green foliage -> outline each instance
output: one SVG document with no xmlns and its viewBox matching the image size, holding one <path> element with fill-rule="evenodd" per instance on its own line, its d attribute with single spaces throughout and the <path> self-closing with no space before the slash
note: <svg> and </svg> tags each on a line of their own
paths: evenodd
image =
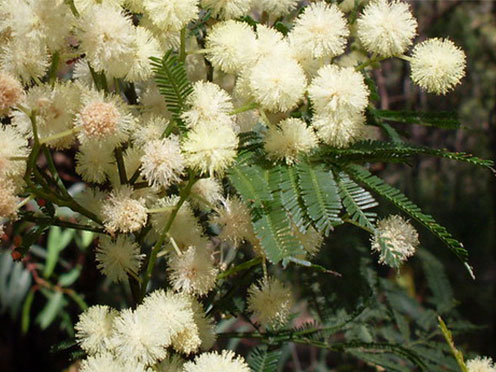
<svg viewBox="0 0 496 372">
<path fill-rule="evenodd" d="M 403 193 L 386 183 L 378 177 L 373 175 L 363 167 L 352 164 L 343 167 L 343 170 L 355 181 L 364 185 L 390 202 L 428 229 L 444 243 L 462 262 L 466 262 L 468 257 L 468 253 L 461 243 L 457 240 L 442 226 L 437 223 L 432 216 L 422 212 L 420 208 L 408 199 Z"/>
<path fill-rule="evenodd" d="M 151 63 L 155 76 L 155 80 L 161 94 L 164 98 L 168 109 L 172 114 L 173 118 L 176 120 L 180 120 L 180 115 L 184 108 L 186 99 L 192 91 L 192 87 L 187 75 L 184 65 L 177 57 L 172 50 L 169 50 L 162 59 L 154 57 L 151 58 Z"/>
<path fill-rule="evenodd" d="M 400 123 L 417 124 L 436 127 L 446 129 L 458 129 L 460 125 L 456 112 L 432 112 L 410 111 L 395 111 L 391 110 L 369 109 L 369 113 L 374 116 L 378 120 L 383 120 Z"/>
<path fill-rule="evenodd" d="M 276 372 L 281 355 L 281 349 L 269 350 L 269 346 L 261 346 L 253 350 L 248 357 L 247 361 L 250 367 L 253 372 Z"/>
<path fill-rule="evenodd" d="M 12 319 L 16 319 L 17 318 L 23 302 L 31 286 L 32 280 L 30 272 L 25 268 L 21 262 L 14 262 L 9 252 L 2 252 L 0 255 L 0 314 L 8 312 Z"/>
</svg>

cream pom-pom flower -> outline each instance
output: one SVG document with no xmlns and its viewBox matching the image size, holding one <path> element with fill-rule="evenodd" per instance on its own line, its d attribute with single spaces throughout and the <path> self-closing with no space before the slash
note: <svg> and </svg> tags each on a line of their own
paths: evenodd
<svg viewBox="0 0 496 372">
<path fill-rule="evenodd" d="M 288 41 L 282 33 L 273 28 L 261 24 L 257 26 L 257 35 L 255 55 L 257 60 L 260 60 L 266 58 L 287 58 L 292 56 L 292 50 Z"/>
<path fill-rule="evenodd" d="M 140 254 L 140 247 L 129 238 L 123 235 L 119 235 L 115 241 L 108 237 L 102 237 L 96 252 L 96 260 L 98 264 L 97 266 L 102 273 L 107 276 L 110 280 L 115 282 L 126 281 L 128 274 L 132 274 L 137 275 L 143 259 L 144 255 Z"/>
<path fill-rule="evenodd" d="M 290 288 L 276 278 L 270 277 L 259 282 L 258 284 L 254 283 L 248 290 L 248 308 L 254 315 L 259 324 L 266 327 L 275 327 L 283 325 L 288 319 L 293 305 L 293 296 Z"/>
<path fill-rule="evenodd" d="M 349 34 L 348 26 L 343 13 L 336 5 L 329 5 L 324 2 L 318 2 L 312 4 L 305 8 L 305 12 L 299 16 L 295 23 L 294 27 L 289 34 L 289 39 L 293 49 L 298 50 L 303 54 L 316 59 L 326 57 L 334 57 L 343 53 L 346 46 L 346 39 Z"/>
<path fill-rule="evenodd" d="M 145 118 L 142 125 L 136 127 L 131 134 L 133 140 L 136 145 L 140 147 L 144 147 L 148 142 L 160 139 L 164 133 L 169 123 L 169 121 L 159 116 L 152 115 Z"/>
<path fill-rule="evenodd" d="M 137 26 L 135 30 L 134 54 L 131 66 L 125 78 L 126 80 L 134 82 L 139 81 L 144 81 L 152 77 L 153 72 L 150 62 L 150 57 L 161 57 L 164 53 L 159 43 L 159 42 L 149 30 L 143 27 Z"/>
<path fill-rule="evenodd" d="M 0 67 L 6 72 L 12 75 L 20 78 L 23 83 L 28 83 L 34 78 L 42 78 L 48 69 L 50 58 L 48 50 L 44 44 L 34 40 L 19 38 L 10 41 L 0 46 Z"/>
<path fill-rule="evenodd" d="M 221 22 L 214 25 L 207 36 L 206 45 L 207 52 L 206 56 L 213 66 L 226 73 L 237 73 L 241 71 L 252 62 L 252 58 L 256 49 L 256 34 L 248 24 L 239 21 L 229 20 L 230 21 Z"/>
<path fill-rule="evenodd" d="M 17 207 L 18 199 L 15 193 L 15 186 L 11 179 L 0 177 L 0 219 L 5 218 L 15 218 L 17 214 Z"/>
<path fill-rule="evenodd" d="M 172 346 L 175 351 L 182 354 L 189 355 L 198 351 L 201 345 L 202 341 L 200 338 L 198 327 L 196 323 L 192 323 L 189 327 L 184 329 L 172 338 Z"/>
<path fill-rule="evenodd" d="M 252 0 L 201 0 L 201 6 L 207 9 L 211 9 L 213 17 L 218 16 L 224 19 L 230 19 L 239 18 L 243 16 L 248 14 L 251 8 L 252 4 Z"/>
<path fill-rule="evenodd" d="M 481 357 L 479 356 L 466 362 L 466 366 L 468 370 L 468 372 L 496 372 L 496 366 L 491 358 L 487 357 Z"/>
<path fill-rule="evenodd" d="M 154 140 L 147 143 L 143 148 L 144 154 L 141 158 L 141 173 L 151 186 L 158 186 L 167 187 L 174 183 L 179 182 L 184 170 L 184 161 L 182 156 L 178 138 L 174 135 L 167 138 Z"/>
<path fill-rule="evenodd" d="M 204 247 L 208 241 L 203 235 L 203 230 L 190 205 L 189 202 L 185 202 L 179 210 L 167 234 L 174 239 L 174 241 L 180 249 L 187 249 L 189 246 Z M 152 226 L 157 234 L 161 234 L 168 221 L 175 206 L 179 200 L 179 196 L 170 196 L 161 199 L 154 205 L 154 209 L 161 212 L 153 213 L 151 219 Z"/>
<path fill-rule="evenodd" d="M 191 168 L 198 171 L 202 174 L 208 174 L 212 176 L 215 174 L 222 174 L 234 161 L 237 154 L 237 149 L 239 141 L 237 134 L 231 126 L 224 124 L 211 125 L 199 124 L 188 133 L 187 138 L 183 141 L 181 146 L 186 163 Z"/>
<path fill-rule="evenodd" d="M 400 266 L 402 262 L 407 260 L 411 256 L 413 256 L 418 245 L 419 245 L 418 234 L 415 228 L 407 221 L 398 215 L 392 215 L 377 222 L 377 231 L 371 239 L 371 246 L 372 250 L 379 253 L 379 262 L 396 268 Z"/>
<path fill-rule="evenodd" d="M 254 0 L 253 5 L 262 11 L 266 12 L 274 17 L 279 17 L 284 16 L 288 14 L 295 9 L 298 3 L 298 0 Z"/>
<path fill-rule="evenodd" d="M 317 114 L 337 112 L 344 112 L 357 113 L 362 111 L 367 107 L 369 91 L 365 84 L 363 76 L 352 68 L 344 68 L 334 65 L 327 65 L 319 69 L 316 77 L 312 81 L 309 87 L 308 92 Z"/>
<path fill-rule="evenodd" d="M 357 21 L 358 28 L 357 31 L 359 38 L 366 50 L 372 53 L 376 53 L 381 56 L 388 57 L 403 54 L 412 43 L 412 41 L 416 34 L 417 22 L 411 12 L 407 3 L 397 0 L 374 0 L 366 6 Z"/>
<path fill-rule="evenodd" d="M 214 346 L 217 336 L 215 331 L 215 327 L 214 320 L 206 315 L 205 310 L 203 306 L 196 298 L 192 297 L 191 300 L 191 304 L 194 315 L 194 320 L 196 325 L 198 329 L 198 334 L 201 341 L 201 345 L 200 346 L 201 350 L 209 350 Z"/>
<path fill-rule="evenodd" d="M 304 95 L 307 85 L 306 77 L 302 68 L 295 59 L 283 56 L 279 58 L 264 58 L 259 60 L 247 73 L 249 87 L 256 102 L 269 111 L 274 112 L 285 112 L 295 108 L 302 99 Z"/>
<path fill-rule="evenodd" d="M 215 351 L 213 352 L 203 353 L 199 355 L 192 361 L 185 363 L 183 367 L 185 372 L 227 372 L 225 371 L 234 372 L 250 372 L 250 368 L 242 357 L 229 350 L 223 350 L 220 354 Z"/>
<path fill-rule="evenodd" d="M 76 115 L 76 119 L 75 123 L 78 130 L 78 137 L 81 143 L 97 142 L 113 148 L 128 139 L 129 133 L 135 122 L 124 103 L 118 96 L 104 96 L 103 92 L 90 91 L 82 95 L 82 108 Z"/>
<path fill-rule="evenodd" d="M 91 9 L 92 6 L 97 5 L 102 3 L 102 1 L 100 0 L 73 0 L 75 6 L 77 10 L 80 14 L 84 13 L 88 10 Z M 128 2 L 125 0 L 105 0 L 105 4 L 113 7 L 117 9 L 120 9 L 125 2 Z M 143 0 L 138 0 L 141 1 Z"/>
<path fill-rule="evenodd" d="M 198 17 L 199 10 L 198 6 L 199 0 L 169 0 L 165 1 L 161 0 L 143 0 L 143 6 L 146 14 L 155 25 L 163 31 L 179 31 L 191 21 Z"/>
<path fill-rule="evenodd" d="M 168 261 L 169 267 L 169 279 L 174 289 L 189 294 L 204 296 L 215 286 L 218 270 L 214 265 L 214 261 L 211 250 L 206 247 L 197 248 L 192 246 L 180 255 L 176 253 L 171 254 Z"/>
<path fill-rule="evenodd" d="M 75 326 L 76 334 L 76 339 L 81 348 L 89 354 L 103 353 L 109 351 L 110 345 L 110 339 L 112 335 L 114 319 L 118 316 L 118 311 L 107 306 L 96 305 L 89 308 L 79 315 L 79 319 Z"/>
<path fill-rule="evenodd" d="M 198 81 L 193 86 L 193 90 L 186 100 L 186 105 L 190 108 L 180 116 L 191 129 L 201 124 L 213 126 L 217 124 L 235 126 L 234 116 L 230 115 L 234 108 L 231 96 L 216 84 L 209 82 Z"/>
<path fill-rule="evenodd" d="M 80 107 L 81 90 L 79 85 L 69 82 L 56 82 L 53 87 L 48 84 L 33 87 L 28 92 L 25 101 L 22 103 L 32 111 L 36 112 L 36 117 L 38 136 L 40 140 L 44 140 L 51 136 L 68 131 L 72 129 L 75 116 Z M 33 134 L 31 120 L 28 114 L 22 111 L 15 111 L 13 117 L 13 121 L 19 128 L 24 133 L 31 138 Z M 47 142 L 48 146 L 58 149 L 65 149 L 71 146 L 75 140 L 75 134 L 69 132 L 67 135 Z"/>
<path fill-rule="evenodd" d="M 103 202 L 102 211 L 104 218 L 103 222 L 106 230 L 112 233 L 118 231 L 126 233 L 138 231 L 140 229 L 145 225 L 148 219 L 147 209 L 145 207 L 145 200 L 142 198 L 137 199 L 132 196 L 134 191 L 130 186 L 124 185 L 115 190 L 110 194 L 108 199 Z"/>
<path fill-rule="evenodd" d="M 9 74 L 4 72 L 0 71 L 0 116 L 3 116 L 9 114 L 11 108 L 17 104 L 23 99 L 24 95 L 24 91 L 22 86 L 18 80 Z"/>
<path fill-rule="evenodd" d="M 323 142 L 329 145 L 340 148 L 349 146 L 351 144 L 364 138 L 366 134 L 365 116 L 360 113 L 352 113 L 344 111 L 337 111 L 339 112 L 319 115 L 315 115 L 312 122 L 312 126 L 315 128 L 318 138 Z"/>
<path fill-rule="evenodd" d="M 13 126 L 0 126 L 0 178 L 5 177 L 15 177 L 22 176 L 26 167 L 26 161 L 22 159 L 29 155 L 28 142 L 24 136 Z"/>
<path fill-rule="evenodd" d="M 198 208 L 203 209 L 211 207 L 217 203 L 222 197 L 222 187 L 219 181 L 212 177 L 199 179 L 193 186 L 191 190 L 191 201 L 192 205 Z"/>
<path fill-rule="evenodd" d="M 95 144 L 91 143 L 87 143 L 80 146 L 79 150 L 76 154 L 76 172 L 81 175 L 84 181 L 94 183 L 104 183 L 107 179 L 107 175 L 110 174 L 115 166 L 115 160 L 113 152 L 111 148 L 110 149 L 97 143 Z"/>
<path fill-rule="evenodd" d="M 465 75 L 466 59 L 464 52 L 450 40 L 446 39 L 433 38 L 423 41 L 414 47 L 410 61 L 411 71 L 411 77 L 413 82 L 430 93 L 441 94 L 445 94 L 455 87 Z"/>
<path fill-rule="evenodd" d="M 124 367 L 123 363 L 115 358 L 113 354 L 109 352 L 90 356 L 81 362 L 80 371 L 83 372 L 98 372 L 102 371 L 109 372 L 120 372 L 124 370 L 136 372 L 144 372 L 142 367 L 140 371 L 139 369 L 134 369 L 128 364 Z"/>
<path fill-rule="evenodd" d="M 146 307 L 140 306 L 134 310 L 130 309 L 122 310 L 119 316 L 115 318 L 114 325 L 113 336 L 111 340 L 112 347 L 117 359 L 124 363 L 138 363 L 146 365 L 150 365 L 160 360 L 164 359 L 167 355 L 167 348 L 170 343 L 170 335 L 164 332 L 163 321 L 158 313 L 150 312 Z"/>
<path fill-rule="evenodd" d="M 229 243 L 236 247 L 244 241 L 249 239 L 254 236 L 254 232 L 249 209 L 238 197 L 231 197 L 224 200 L 223 207 L 217 210 L 217 214 L 210 218 L 210 222 L 220 226 L 221 230 L 218 238 Z"/>
<path fill-rule="evenodd" d="M 306 123 L 300 119 L 294 118 L 289 118 L 279 123 L 277 128 L 274 126 L 270 127 L 265 137 L 264 148 L 269 157 L 277 161 L 283 160 L 289 165 L 293 164 L 301 154 L 307 153 L 317 146 L 317 137 L 311 127 L 307 127 Z"/>
<path fill-rule="evenodd" d="M 78 23 L 78 35 L 81 41 L 81 50 L 86 53 L 86 57 L 95 71 L 104 71 L 109 77 L 122 78 L 127 74 L 133 63 L 135 54 L 135 50 L 136 32 L 132 23 L 130 16 L 125 15 L 121 8 L 117 8 L 105 2 L 101 4 L 91 6 L 81 16 Z"/>
</svg>

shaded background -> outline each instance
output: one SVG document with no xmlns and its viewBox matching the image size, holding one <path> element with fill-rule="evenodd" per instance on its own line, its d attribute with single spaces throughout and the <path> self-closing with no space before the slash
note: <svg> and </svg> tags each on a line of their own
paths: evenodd
<svg viewBox="0 0 496 372">
<path fill-rule="evenodd" d="M 463 242 L 470 253 L 470 260 L 476 275 L 476 280 L 471 280 L 463 266 L 453 255 L 425 230 L 420 230 L 422 245 L 444 263 L 459 304 L 457 310 L 462 317 L 483 328 L 456 337 L 457 344 L 465 349 L 496 358 L 496 178 L 488 172 L 469 165 L 431 158 L 418 158 L 408 166 L 391 165 L 383 169 L 380 165 L 375 168 L 391 184 L 396 186 L 453 233 L 456 238 Z M 436 147 L 445 147 L 452 151 L 465 151 L 484 158 L 496 159 L 496 1 L 416 1 L 412 3 L 419 22 L 419 40 L 429 37 L 449 37 L 464 49 L 467 55 L 467 76 L 455 92 L 443 97 L 424 94 L 410 83 L 407 65 L 400 61 L 387 61 L 375 73 L 381 99 L 379 104 L 381 109 L 412 109 L 426 111 L 457 110 L 464 129 L 455 132 L 410 125 L 395 126 L 411 142 Z M 43 331 L 36 325 L 31 325 L 28 335 L 21 335 L 21 318 L 6 311 L 0 316 L 0 371 L 57 371 L 67 367 L 66 353 L 51 354 L 49 347 L 67 338 L 65 329 L 75 319 L 58 320 Z M 340 272 L 354 270 L 352 253 L 348 251 L 356 244 L 368 245 L 367 235 L 356 234 L 356 230 L 347 227 L 332 236 L 320 257 L 328 267 L 338 268 Z M 120 292 L 114 293 L 112 288 L 104 286 L 97 295 L 94 290 L 102 279 L 96 271 L 92 255 L 78 255 L 75 247 L 63 253 L 84 268 L 76 287 L 78 291 L 86 294 L 87 303 L 119 301 Z M 421 297 L 425 284 L 418 271 L 419 261 L 412 259 L 406 269 L 413 281 L 414 296 Z M 304 369 L 310 350 L 302 348 L 295 351 L 287 364 L 286 371 Z M 70 304 L 67 311 L 74 318 L 80 311 L 76 305 Z M 33 310 L 44 302 L 34 299 Z M 379 214 L 386 215 L 389 211 L 384 207 Z M 351 234 L 355 235 L 352 240 L 346 237 Z"/>
</svg>

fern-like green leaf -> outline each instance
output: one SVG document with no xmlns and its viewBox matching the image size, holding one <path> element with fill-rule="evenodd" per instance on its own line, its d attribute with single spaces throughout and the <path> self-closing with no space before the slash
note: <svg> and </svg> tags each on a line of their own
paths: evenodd
<svg viewBox="0 0 496 372">
<path fill-rule="evenodd" d="M 281 350 L 279 349 L 269 351 L 269 347 L 265 345 L 255 348 L 250 354 L 247 359 L 248 364 L 253 372 L 276 372 L 281 355 Z"/>
<path fill-rule="evenodd" d="M 494 166 L 494 162 L 490 160 L 485 160 L 463 152 L 453 152 L 443 149 L 434 149 L 427 147 L 395 142 L 369 141 L 364 141 L 356 143 L 347 149 L 341 149 L 329 147 L 324 147 L 320 155 L 320 159 L 327 159 L 331 158 L 335 160 L 347 162 L 368 162 L 375 161 L 398 162 L 406 162 L 410 157 L 418 155 L 427 155 L 465 162 L 475 165 L 490 168 Z"/>
<path fill-rule="evenodd" d="M 259 167 L 254 165 L 250 166 L 246 164 L 238 164 L 231 168 L 228 176 L 231 182 L 247 205 L 251 208 L 252 216 L 252 220 L 255 232 L 260 241 L 268 259 L 273 263 L 277 263 L 288 257 L 300 255 L 304 253 L 302 245 L 292 234 L 291 222 L 288 217 L 282 204 L 280 194 L 272 194 L 269 187 L 269 177 L 275 177 Z"/>
<path fill-rule="evenodd" d="M 432 126 L 447 129 L 458 129 L 460 125 L 456 112 L 430 112 L 408 111 L 397 111 L 387 110 L 373 109 L 369 112 L 377 118 L 377 119 L 400 123 L 417 124 L 427 126 Z"/>
<path fill-rule="evenodd" d="M 159 92 L 164 96 L 167 107 L 175 120 L 178 120 L 180 115 L 184 108 L 186 99 L 192 91 L 192 85 L 188 79 L 184 64 L 180 62 L 177 56 L 170 49 L 162 59 L 151 57 L 151 62 L 152 68 L 155 74 L 155 81 L 159 89 Z"/>
<path fill-rule="evenodd" d="M 437 223 L 432 216 L 422 212 L 420 208 L 408 199 L 405 195 L 395 188 L 387 184 L 380 178 L 372 174 L 362 167 L 354 164 L 343 166 L 343 168 L 348 175 L 357 182 L 362 184 L 394 204 L 398 208 L 420 223 L 428 229 L 443 242 L 447 245 L 447 246 L 462 262 L 466 262 L 468 257 L 468 253 L 461 243 L 454 238 L 445 228 Z"/>
<path fill-rule="evenodd" d="M 284 207 L 289 214 L 291 219 L 294 223 L 302 232 L 306 231 L 309 223 L 305 211 L 305 207 L 301 196 L 301 192 L 298 181 L 298 174 L 295 167 L 283 166 L 280 169 L 280 178 L 279 183 L 281 199 Z"/>
<path fill-rule="evenodd" d="M 322 164 L 314 165 L 306 161 L 302 161 L 297 164 L 297 169 L 302 198 L 306 207 L 306 211 L 312 220 L 316 229 L 326 235 L 337 225 L 343 222 L 339 216 L 341 208 L 341 201 L 338 193 L 338 189 L 332 173 L 324 168 L 326 167 Z"/>
<path fill-rule="evenodd" d="M 344 173 L 340 173 L 337 179 L 337 183 L 342 202 L 350 219 L 360 225 L 372 230 L 375 230 L 375 221 L 377 217 L 377 214 L 373 212 L 368 212 L 365 210 L 378 206 L 377 202 L 368 191 L 359 186 Z"/>
</svg>

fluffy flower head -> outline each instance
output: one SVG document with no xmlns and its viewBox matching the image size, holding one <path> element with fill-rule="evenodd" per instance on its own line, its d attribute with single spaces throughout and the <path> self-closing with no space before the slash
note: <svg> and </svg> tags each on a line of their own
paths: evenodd
<svg viewBox="0 0 496 372">
<path fill-rule="evenodd" d="M 188 294 L 192 294 L 202 296 L 207 294 L 215 285 L 218 271 L 214 266 L 214 262 L 210 250 L 205 247 L 197 248 L 192 246 L 180 255 L 174 253 L 169 260 L 169 277 L 174 289 Z"/>
<path fill-rule="evenodd" d="M 17 207 L 18 199 L 15 193 L 15 186 L 12 180 L 0 177 L 0 219 L 12 217 L 16 217 L 17 213 Z"/>
<path fill-rule="evenodd" d="M 194 361 L 187 362 L 184 366 L 184 372 L 227 372 L 225 371 L 234 372 L 250 372 L 250 368 L 242 357 L 235 354 L 229 350 L 223 350 L 221 354 L 215 352 L 203 353 L 196 357 Z"/>
<path fill-rule="evenodd" d="M 118 282 L 127 280 L 128 273 L 137 274 L 141 265 L 141 262 L 144 256 L 140 254 L 140 250 L 139 246 L 128 238 L 120 234 L 115 241 L 111 240 L 108 236 L 101 239 L 99 247 L 97 248 L 96 259 L 98 263 L 97 267 L 112 281 Z"/>
<path fill-rule="evenodd" d="M 469 372 L 496 372 L 496 365 L 494 364 L 492 359 L 488 357 L 477 357 L 475 358 L 467 361 L 466 364 L 468 371 Z"/>
<path fill-rule="evenodd" d="M 253 284 L 248 291 L 248 307 L 260 324 L 266 327 L 283 325 L 288 319 L 293 303 L 293 298 L 291 289 L 275 278 L 270 278 L 263 280 L 258 284 Z"/>
<path fill-rule="evenodd" d="M 233 116 L 229 114 L 234 109 L 230 95 L 216 84 L 209 82 L 198 81 L 194 84 L 193 91 L 188 97 L 186 103 L 190 108 L 181 115 L 183 119 L 189 127 L 194 127 L 200 124 L 212 125 L 219 124 L 224 124 L 234 126 Z"/>
<path fill-rule="evenodd" d="M 343 54 L 349 32 L 344 15 L 335 4 L 330 6 L 324 2 L 318 2 L 312 4 L 306 8 L 304 13 L 300 15 L 296 21 L 295 25 L 289 36 L 292 47 L 304 54 L 312 58 L 333 57 Z"/>
<path fill-rule="evenodd" d="M 213 176 L 208 178 L 204 178 L 197 181 L 192 188 L 192 197 L 191 201 L 194 206 L 201 208 L 206 206 L 210 206 L 215 204 L 221 199 L 222 195 L 222 187 L 219 182 Z"/>
<path fill-rule="evenodd" d="M 418 85 L 430 93 L 441 94 L 445 94 L 455 87 L 465 75 L 466 58 L 464 52 L 451 41 L 447 39 L 442 39 L 434 38 L 422 42 L 416 45 L 413 51 L 410 63 L 411 65 L 411 79 Z"/>
<path fill-rule="evenodd" d="M 102 212 L 104 216 L 104 225 L 107 231 L 112 232 L 120 231 L 125 233 L 137 231 L 145 225 L 148 217 L 147 210 L 144 205 L 144 199 L 136 199 L 132 197 L 133 191 L 131 187 L 127 186 L 122 186 L 111 193 L 108 200 L 104 201 Z"/>
<path fill-rule="evenodd" d="M 16 104 L 20 102 L 24 95 L 23 88 L 19 81 L 10 75 L 0 71 L 0 116 L 2 116 L 9 113 L 11 107 L 15 106 Z"/>
<path fill-rule="evenodd" d="M 11 126 L 0 126 L 0 178 L 5 177 L 11 177 L 22 176 L 25 170 L 26 164 L 25 160 L 11 160 L 12 157 L 26 157 L 29 153 L 27 146 L 28 144 L 27 140 L 19 133 L 15 127 Z"/>
<path fill-rule="evenodd" d="M 112 171 L 115 165 L 115 158 L 112 150 L 98 144 L 88 143 L 80 146 L 79 151 L 76 155 L 76 172 L 81 175 L 84 181 L 96 183 L 103 183 L 107 180 L 107 175 Z"/>
<path fill-rule="evenodd" d="M 375 0 L 367 5 L 362 14 L 357 20 L 358 28 L 358 35 L 362 43 L 367 51 L 386 57 L 403 54 L 411 44 L 416 33 L 417 23 L 411 12 L 407 3 L 397 0 Z"/>
<path fill-rule="evenodd" d="M 295 108 L 303 97 L 307 84 L 305 74 L 301 66 L 292 58 L 282 58 L 275 60 L 272 58 L 264 58 L 257 62 L 248 72 L 249 87 L 254 98 L 263 108 L 273 112 L 284 112 Z"/>
<path fill-rule="evenodd" d="M 296 8 L 298 0 L 255 0 L 253 5 L 258 5 L 261 11 L 265 11 L 269 14 L 275 16 L 273 17 L 278 17 L 286 15 Z"/>
<path fill-rule="evenodd" d="M 219 16 L 224 19 L 230 19 L 242 17 L 250 12 L 252 0 L 201 0 L 202 7 L 207 8 L 212 10 L 212 16 Z"/>
<path fill-rule="evenodd" d="M 290 118 L 279 123 L 279 128 L 274 127 L 270 127 L 266 135 L 264 147 L 269 156 L 270 157 L 275 160 L 283 160 L 288 164 L 293 164 L 297 159 L 300 154 L 309 152 L 313 148 L 317 146 L 317 138 L 312 128 L 309 128 L 302 120 L 294 118 Z"/>
<path fill-rule="evenodd" d="M 335 65 L 327 65 L 319 69 L 317 76 L 312 81 L 308 90 L 310 98 L 312 99 L 317 114 L 328 113 L 339 111 L 353 112 L 354 113 L 363 111 L 367 107 L 369 91 L 364 82 L 363 76 L 352 68 L 342 68 Z"/>
<path fill-rule="evenodd" d="M 217 173 L 222 173 L 227 167 L 233 163 L 237 153 L 237 149 L 239 140 L 235 132 L 230 126 L 223 124 L 213 126 L 203 124 L 196 127 L 188 133 L 188 136 L 182 144 L 182 149 L 186 163 L 191 168 L 199 171 L 203 174 L 210 174 L 211 176 Z"/>
<path fill-rule="evenodd" d="M 146 14 L 155 25 L 163 31 L 179 31 L 191 21 L 197 17 L 199 11 L 198 4 L 199 0 L 143 0 L 143 6 L 146 12 Z"/>
<path fill-rule="evenodd" d="M 80 315 L 78 321 L 75 326 L 77 341 L 83 350 L 84 350 L 89 354 L 103 353 L 109 350 L 110 344 L 110 340 L 112 333 L 114 320 L 118 315 L 117 311 L 107 306 L 96 305 L 89 308 Z"/>
<path fill-rule="evenodd" d="M 345 111 L 338 111 L 338 112 L 319 115 L 315 115 L 313 119 L 312 126 L 315 128 L 317 135 L 321 141 L 329 145 L 340 148 L 349 146 L 351 144 L 359 140 L 363 139 L 366 133 L 365 116 L 360 113 L 352 113 Z"/>
<path fill-rule="evenodd" d="M 419 245 L 418 234 L 414 227 L 407 221 L 398 215 L 392 215 L 377 222 L 377 233 L 372 238 L 371 242 L 372 246 L 372 250 L 379 253 L 379 262 L 397 268 L 401 263 L 414 254 L 417 247 Z"/>
<path fill-rule="evenodd" d="M 142 173 L 148 181 L 150 185 L 167 187 L 171 184 L 180 180 L 180 177 L 184 169 L 184 162 L 182 157 L 178 139 L 175 135 L 171 137 L 152 141 L 146 144 L 143 149 L 145 154 L 140 158 L 142 163 L 141 168 Z"/>
</svg>

